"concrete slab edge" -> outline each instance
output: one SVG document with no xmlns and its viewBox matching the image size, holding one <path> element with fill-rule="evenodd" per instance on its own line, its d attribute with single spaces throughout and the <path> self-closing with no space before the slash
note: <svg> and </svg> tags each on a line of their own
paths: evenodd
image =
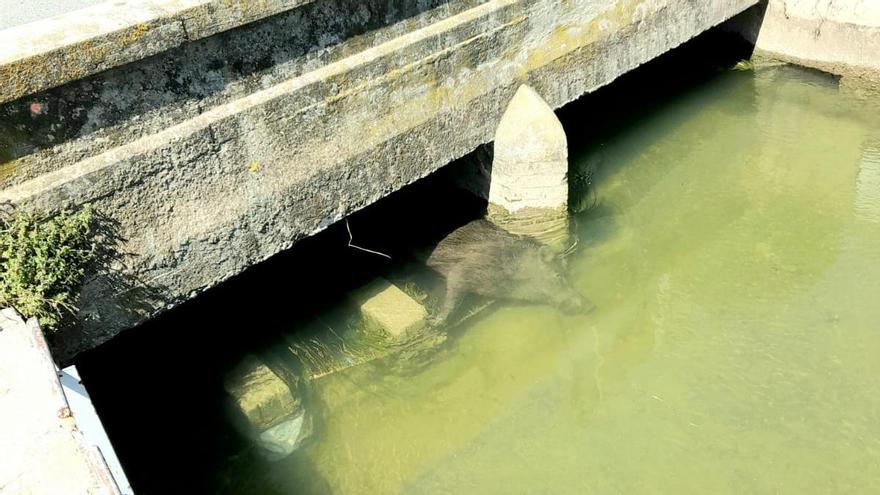
<svg viewBox="0 0 880 495">
<path fill-rule="evenodd" d="M 32 203 L 39 198 L 39 209 L 50 211 L 84 203 L 111 192 L 97 179 L 104 169 L 126 165 L 135 157 L 139 157 L 166 147 L 181 140 L 204 133 L 210 134 L 226 122 L 236 120 L 237 116 L 260 111 L 278 101 L 320 86 L 339 87 L 336 80 L 354 80 L 360 83 L 333 94 L 324 93 L 308 105 L 297 109 L 296 114 L 306 114 L 315 107 L 322 106 L 362 92 L 367 88 L 386 84 L 401 72 L 410 71 L 417 66 L 429 64 L 462 46 L 470 45 L 480 38 L 488 38 L 492 33 L 523 22 L 522 18 L 496 25 L 482 33 L 452 46 L 433 51 L 416 60 L 408 61 L 398 55 L 406 48 L 428 43 L 462 27 L 496 15 L 506 8 L 519 4 L 522 0 L 492 0 L 471 9 L 368 49 L 346 58 L 211 109 L 195 117 L 163 130 L 60 169 L 42 175 L 18 185 L 0 191 L 0 202 L 23 205 Z M 399 66 L 379 77 L 365 81 L 358 72 L 360 68 L 370 65 L 386 67 L 380 60 Z M 583 47 L 565 47 L 557 56 L 561 58 Z M 577 97 L 579 93 L 558 101 L 550 101 L 552 106 L 557 107 Z M 359 148 L 370 148 L 390 137 L 385 136 L 375 142 L 362 142 Z M 754 3 L 744 0 L 737 13 Z M 607 80 L 586 90 L 593 90 L 612 81 Z M 666 49 L 670 49 L 688 40 L 678 40 Z M 650 59 L 646 57 L 630 69 Z"/>
<path fill-rule="evenodd" d="M 108 2 L 0 31 L 0 103 L 6 102 L 160 53 L 189 41 L 196 40 L 308 4 L 314 0 L 263 0 L 259 1 L 197 0 L 123 0 Z"/>
<path fill-rule="evenodd" d="M 880 5 L 846 1 L 824 4 L 818 4 L 804 0 L 771 0 L 755 8 L 736 25 L 731 27 L 755 46 L 755 59 L 761 61 L 778 61 L 813 68 L 855 81 L 863 81 L 875 88 L 880 81 Z"/>
<path fill-rule="evenodd" d="M 84 186 L 79 191 L 88 191 L 87 195 L 93 197 L 109 193 L 95 187 L 99 182 L 93 178 L 105 168 L 118 166 L 130 159 L 164 147 L 178 140 L 195 135 L 247 112 L 257 110 L 290 95 L 337 78 L 358 79 L 347 75 L 359 68 L 383 59 L 390 59 L 403 49 L 443 35 L 461 26 L 489 16 L 506 6 L 516 4 L 520 0 L 494 0 L 462 13 L 368 49 L 349 57 L 214 108 L 184 122 L 89 158 L 64 168 L 47 173 L 18 185 L 0 191 L 0 203 L 21 204 L 38 197 L 49 195 L 61 189 L 71 189 L 71 184 L 79 182 Z M 310 105 L 297 110 L 298 114 L 306 113 L 314 106 L 324 105 L 329 101 L 338 100 L 362 90 L 368 85 L 373 86 L 383 83 L 395 76 L 393 72 L 380 78 L 364 82 L 357 87 L 342 91 L 338 94 L 328 95 Z M 426 60 L 419 60 L 414 64 L 408 64 L 396 70 L 406 70 L 412 65 L 424 64 Z M 432 53 L 428 58 L 432 60 L 439 58 L 439 53 Z M 77 203 L 81 204 L 89 200 L 79 196 Z M 446 52 L 453 51 L 456 47 L 440 50 Z"/>
<path fill-rule="evenodd" d="M 89 395 L 79 376 L 79 372 L 73 364 L 61 370 L 56 369 L 63 392 L 73 416 L 76 420 L 77 429 L 89 446 L 87 462 L 105 485 L 116 487 L 121 495 L 133 495 L 133 491 L 125 473 Z"/>
<path fill-rule="evenodd" d="M 3 346 L 11 346 L 4 351 L 14 354 L 19 361 L 3 363 L 7 366 L 23 366 L 27 373 L 14 373 L 8 367 L 0 381 L 7 387 L 0 395 L 0 407 L 26 408 L 20 412 L 28 416 L 28 421 L 0 424 L 0 438 L 11 436 L 17 439 L 6 445 L 1 442 L 5 454 L 12 456 L 35 455 L 36 458 L 25 457 L 25 462 L 18 462 L 14 469 L 19 470 L 11 483 L 13 491 L 28 493 L 70 493 L 82 489 L 86 494 L 120 495 L 120 491 L 100 451 L 86 440 L 73 415 L 43 333 L 35 319 L 24 321 L 14 309 L 0 309 L 0 332 Z M 52 457 L 46 453 L 60 445 L 66 446 L 65 451 L 53 453 L 66 460 L 65 466 L 47 465 L 41 462 Z M 31 399 L 23 402 L 4 403 L 4 393 L 20 399 L 22 395 L 15 390 L 27 390 Z M 47 442 L 46 435 L 69 438 L 67 442 Z M 6 428 L 17 429 L 16 435 L 6 435 Z M 10 486 L 3 484 L 5 480 L 0 477 L 0 491 Z"/>
</svg>

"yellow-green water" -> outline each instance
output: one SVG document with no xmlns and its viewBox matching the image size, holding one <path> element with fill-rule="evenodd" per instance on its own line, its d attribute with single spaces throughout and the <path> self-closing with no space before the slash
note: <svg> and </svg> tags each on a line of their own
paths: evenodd
<svg viewBox="0 0 880 495">
<path fill-rule="evenodd" d="M 574 159 L 574 171 L 594 167 L 595 207 L 578 215 L 580 248 L 569 266 L 576 286 L 598 306 L 589 316 L 564 316 L 549 307 L 504 307 L 471 324 L 432 365 L 414 375 L 397 375 L 367 364 L 317 381 L 325 425 L 316 441 L 294 457 L 268 466 L 281 493 L 531 494 L 536 493 L 880 493 L 880 114 L 874 101 L 849 95 L 826 78 L 784 67 L 722 75 Z"/>
</svg>

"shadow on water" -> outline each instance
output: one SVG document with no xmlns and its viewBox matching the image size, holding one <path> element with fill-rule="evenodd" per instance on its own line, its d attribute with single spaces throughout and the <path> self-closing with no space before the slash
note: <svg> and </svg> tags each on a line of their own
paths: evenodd
<svg viewBox="0 0 880 495">
<path fill-rule="evenodd" d="M 755 106 L 755 92 L 730 76 L 731 69 L 737 62 L 750 58 L 754 47 L 737 35 L 721 30 L 712 30 L 619 78 L 612 84 L 582 97 L 559 110 L 558 115 L 564 125 L 569 145 L 570 167 L 569 174 L 570 194 L 570 208 L 579 224 L 590 222 L 590 236 L 582 236 L 580 248 L 599 243 L 613 236 L 624 215 L 595 196 L 595 185 L 605 177 L 614 175 L 615 169 L 630 163 L 633 156 L 643 152 L 649 146 L 674 134 L 677 127 L 688 120 L 699 105 L 681 105 L 682 100 L 703 96 L 707 103 L 716 99 L 718 91 L 705 91 L 707 87 L 722 86 L 723 92 L 737 92 L 737 98 L 732 98 L 738 105 Z M 604 150 L 606 142 L 633 127 L 644 129 L 638 144 L 622 151 L 618 148 L 615 160 L 607 160 Z M 754 77 L 750 70 L 737 73 L 737 78 L 750 79 Z M 644 124 L 661 118 L 664 125 Z M 747 111 L 733 107 L 730 111 Z"/>
<path fill-rule="evenodd" d="M 345 304 L 347 292 L 410 262 L 407 254 L 420 246 L 438 241 L 445 233 L 483 214 L 485 203 L 455 188 L 444 173 L 421 181 L 348 218 L 355 244 L 392 255 L 393 261 L 348 247 L 349 234 L 343 221 L 197 298 L 81 356 L 77 364 L 137 493 L 271 493 L 278 476 L 300 476 L 304 473 L 272 473 L 262 480 L 236 479 L 237 466 L 251 466 L 241 472 L 262 472 L 268 469 L 253 470 L 253 465 L 265 463 L 250 451 L 248 442 L 233 430 L 226 420 L 229 414 L 223 383 L 224 375 L 247 353 L 259 353 L 273 345 L 279 331 L 290 331 L 330 308 Z M 467 158 L 448 166 L 452 169 L 469 165 Z"/>
<path fill-rule="evenodd" d="M 569 144 L 570 156 L 577 157 L 601 147 L 605 141 L 637 123 L 670 113 L 675 114 L 683 98 L 692 98 L 695 89 L 708 84 L 724 84 L 732 90 L 739 85 L 718 76 L 728 72 L 739 61 L 750 58 L 754 47 L 735 34 L 717 30 L 712 30 L 620 77 L 611 84 L 583 97 L 557 111 L 559 118 L 564 122 Z M 746 70 L 741 77 L 752 77 Z"/>
<path fill-rule="evenodd" d="M 169 312 L 81 356 L 77 365 L 134 487 L 138 494 L 199 493 L 283 493 L 280 487 L 297 486 L 296 479 L 308 479 L 313 488 L 318 481 L 305 459 L 284 462 L 298 466 L 296 470 L 272 469 L 254 453 L 250 444 L 229 425 L 223 375 L 246 354 L 258 352 L 271 344 L 280 332 L 294 330 L 321 312 L 344 303 L 348 291 L 401 268 L 413 250 L 435 243 L 451 230 L 485 213 L 485 203 L 454 187 L 452 177 L 471 169 L 477 159 L 472 155 L 358 213 L 330 228 Z M 683 92 L 712 80 L 716 72 L 747 56 L 747 47 L 731 46 L 730 39 L 712 32 L 631 73 L 613 84 L 559 111 L 567 132 L 573 158 L 600 149 L 603 141 L 640 118 L 667 110 Z M 593 230 L 589 242 L 599 242 L 616 228 L 612 208 L 599 202 L 578 216 L 606 220 Z M 349 248 L 349 227 L 356 245 L 392 255 L 392 260 Z M 586 182 L 601 179 L 606 165 L 598 161 Z"/>
</svg>

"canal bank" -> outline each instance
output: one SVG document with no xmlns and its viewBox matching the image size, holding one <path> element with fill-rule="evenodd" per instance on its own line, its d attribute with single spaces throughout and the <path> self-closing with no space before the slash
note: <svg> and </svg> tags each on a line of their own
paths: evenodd
<svg viewBox="0 0 880 495">
<path fill-rule="evenodd" d="M 24 321 L 13 309 L 0 310 L 0 446 L 4 459 L 0 466 L 0 493 L 20 495 L 64 494 L 93 495 L 126 495 L 132 493 L 122 470 L 73 367 L 63 371 L 57 369 L 37 320 Z"/>
<path fill-rule="evenodd" d="M 751 19 L 744 15 L 743 35 L 755 45 L 757 56 L 765 59 L 778 60 L 815 68 L 837 75 L 859 79 L 877 85 L 880 80 L 880 3 L 861 0 L 770 0 L 767 4 L 752 10 Z"/>
<path fill-rule="evenodd" d="M 849 134 L 845 135 L 841 134 L 842 144 L 845 140 L 847 144 L 847 149 L 854 149 L 860 147 L 863 155 L 859 171 L 854 173 L 853 177 L 846 176 L 849 179 L 853 179 L 849 182 L 855 181 L 858 185 L 858 190 L 855 194 L 856 199 L 852 200 L 857 206 L 857 211 L 861 218 L 869 220 L 876 217 L 876 213 L 874 209 L 874 204 L 871 198 L 872 185 L 876 185 L 876 169 L 875 165 L 876 148 L 875 144 L 876 140 L 872 140 L 869 136 L 864 136 L 853 130 L 852 126 L 848 124 L 843 126 Z M 615 349 L 624 349 L 631 344 L 636 347 L 639 352 L 644 350 L 638 346 L 649 340 L 654 339 L 654 334 L 647 336 L 639 334 L 631 339 L 627 335 L 622 338 L 623 343 L 617 344 L 616 342 L 612 343 L 608 349 L 614 351 L 609 354 L 602 354 L 603 361 L 607 355 L 614 355 Z M 824 94 L 817 96 L 814 95 L 809 97 L 811 101 L 819 103 L 815 110 L 823 115 L 829 112 L 834 113 L 832 108 L 834 104 L 832 98 L 828 98 L 826 94 Z M 864 433 L 863 437 L 868 438 L 869 442 L 866 446 L 869 449 L 874 447 L 870 443 L 873 439 L 870 434 L 870 431 L 865 432 L 864 426 L 862 422 L 862 417 L 850 417 L 842 419 L 847 420 L 854 431 Z M 854 228 L 846 228 L 841 231 L 847 234 L 843 236 L 848 244 L 847 250 L 851 248 L 857 251 L 861 250 L 860 246 L 861 246 L 859 237 Z M 828 311 L 828 315 L 822 312 L 816 312 L 810 313 L 813 317 L 821 319 L 823 318 L 832 323 L 839 322 L 841 318 L 840 312 L 824 307 L 823 306 L 822 311 Z M 842 275 L 835 279 L 827 281 L 826 282 L 827 287 L 817 289 L 818 293 L 827 295 L 827 292 L 832 289 L 840 290 L 842 288 L 846 288 L 845 280 Z M 253 321 L 246 317 L 242 317 L 241 319 L 235 320 L 236 324 L 236 329 L 246 328 L 248 332 L 254 332 L 267 331 L 271 334 L 272 330 L 261 329 L 256 329 L 253 327 L 261 325 L 255 325 Z M 345 481 L 340 481 L 341 476 L 337 473 L 335 475 L 332 471 L 328 471 L 327 466 L 317 468 L 323 472 L 321 474 L 324 479 L 329 479 L 339 486 L 340 482 L 344 486 Z M 542 325 L 544 324 L 544 318 L 540 317 L 534 320 L 530 320 L 526 316 L 520 315 L 509 321 L 506 320 L 501 326 L 508 328 L 512 328 L 516 326 L 516 318 L 522 318 L 524 321 L 528 321 L 533 323 L 537 322 Z M 197 379 L 193 379 L 190 383 L 192 387 L 198 387 L 200 383 L 206 383 L 217 377 L 213 377 L 208 374 L 208 370 L 203 370 L 205 374 L 196 375 Z M 870 390 L 866 391 L 858 387 L 858 383 L 852 381 L 850 376 L 843 384 L 845 387 L 854 388 L 858 394 L 863 394 L 871 398 Z M 856 327 L 849 327 L 852 328 L 856 328 L 856 332 L 861 331 L 863 322 L 855 317 L 853 311 L 843 311 L 844 322 L 848 318 L 854 318 L 857 323 Z M 774 257 L 772 252 L 773 245 L 765 245 L 760 247 L 759 254 L 767 257 L 767 259 L 772 261 Z M 268 302 L 263 297 L 255 296 L 248 307 L 259 307 Z M 178 397 L 181 403 L 187 404 L 193 398 L 187 396 L 188 389 L 181 389 Z M 599 229 L 613 227 L 613 225 L 604 222 L 611 220 L 600 215 L 597 221 Z M 477 341 L 477 348 L 484 350 L 492 350 L 488 343 L 493 340 L 487 338 L 483 341 Z M 438 483 L 429 477 L 428 478 L 417 480 L 421 484 L 417 486 L 425 486 L 427 487 L 436 485 Z M 868 366 L 861 360 L 863 356 L 856 354 L 846 354 L 851 358 L 860 366 Z M 526 346 L 538 344 L 536 335 L 532 335 L 532 337 L 526 338 L 523 342 Z M 273 299 L 274 304 L 269 304 L 269 306 L 276 306 L 283 307 L 290 302 L 282 299 Z M 778 263 L 770 263 L 769 265 L 757 268 L 764 268 L 776 272 L 781 269 Z M 220 338 L 227 338 L 231 340 L 235 339 L 238 336 L 231 330 L 220 335 Z M 830 82 L 823 80 L 810 80 L 809 83 L 814 85 L 823 86 Z M 227 325 L 231 324 L 229 318 L 217 320 L 217 325 Z M 852 258 L 844 258 L 842 262 L 845 268 L 853 263 Z M 820 176 L 829 171 L 819 168 L 815 168 L 816 175 Z M 788 84 L 786 81 L 785 76 L 780 76 L 775 81 L 781 84 Z M 846 309 L 849 303 L 845 301 L 837 301 L 840 307 Z M 192 368 L 182 366 L 178 371 L 182 370 L 186 373 L 192 373 Z M 209 443 L 212 441 L 211 436 L 206 434 L 204 437 L 200 438 L 197 436 L 200 440 L 204 440 Z M 160 345 L 156 348 L 156 355 L 161 355 L 163 345 L 167 345 L 167 343 Z M 771 110 L 765 109 L 765 117 L 768 116 L 777 115 Z M 376 246 L 381 244 L 381 239 L 373 239 L 376 243 L 371 242 L 369 245 Z M 341 224 L 337 223 L 335 225 L 336 229 L 335 233 L 338 234 L 342 232 L 342 230 L 340 230 Z M 829 485 L 829 489 L 837 488 L 844 485 L 842 481 L 840 485 L 833 484 Z M 173 333 L 168 335 L 168 342 L 174 342 L 175 337 Z M 178 358 L 180 363 L 184 362 L 187 357 L 181 354 Z M 167 377 L 169 381 L 174 380 L 175 378 L 173 373 L 168 373 Z M 347 394 L 352 391 L 342 385 L 339 390 L 345 390 L 346 395 Z M 578 345 L 585 344 L 585 342 L 575 339 L 573 343 Z M 843 352 L 848 352 L 845 343 L 838 343 L 843 348 Z M 218 402 L 214 403 L 208 402 L 208 404 L 220 407 L 223 405 Z M 854 144 L 861 138 L 865 138 L 863 144 Z M 585 177 L 593 177 L 590 172 L 586 172 L 582 175 Z M 434 479 L 442 480 L 446 478 L 437 474 Z M 760 87 L 765 91 L 769 91 L 766 84 Z M 729 112 L 733 109 L 725 107 L 722 111 Z M 257 172 L 263 164 L 257 162 Z M 259 294 L 260 290 L 259 288 L 254 288 L 253 291 Z M 600 162 L 602 161 L 602 157 L 597 155 L 596 159 Z M 198 323 L 195 323 L 188 328 L 198 327 Z M 853 309 L 855 302 L 853 302 L 848 309 L 852 310 Z M 817 151 L 817 155 L 821 156 L 822 148 Z M 855 484 L 862 483 L 857 478 L 854 482 Z M 763 172 L 767 172 L 768 175 L 772 176 L 773 174 L 764 169 Z M 855 297 L 852 301 L 860 301 L 859 297 Z M 845 373 L 841 373 L 836 375 L 834 375 L 839 377 L 845 375 Z M 341 403 L 347 402 L 336 397 L 336 398 Z M 192 415 L 192 419 L 199 419 L 196 415 Z M 215 371 L 222 368 L 222 366 L 217 366 L 219 367 L 212 370 Z M 806 62 L 802 62 L 806 65 L 816 65 Z M 832 193 L 828 192 L 828 196 L 835 197 Z M 192 337 L 198 337 L 200 342 L 201 335 L 196 335 Z M 649 164 L 641 164 L 650 169 Z M 387 237 L 391 237 L 395 234 L 391 232 Z M 853 403 L 853 407 L 857 407 L 859 403 Z M 825 440 L 833 442 L 833 439 L 825 438 Z M 559 353 L 554 354 L 555 350 L 549 354 L 553 356 Z M 248 167 L 253 167 L 254 163 L 250 163 Z M 847 274 L 846 270 L 839 272 L 844 274 Z M 540 347 L 536 346 L 532 348 L 540 350 Z M 658 394 L 658 396 L 661 400 L 666 400 Z M 503 366 L 497 369 L 500 370 L 505 370 Z M 305 472 L 301 466 L 300 468 L 300 472 Z M 797 91 L 792 91 L 791 94 L 797 94 Z M 145 381 L 145 385 L 149 385 L 149 381 Z M 233 357 L 229 358 L 231 360 L 236 359 L 234 355 Z M 785 105 L 779 105 L 783 108 L 785 108 L 787 104 Z M 870 310 L 864 313 L 870 315 Z M 846 183 L 846 181 L 841 181 L 842 185 Z M 149 418 L 145 416 L 144 420 L 149 420 Z M 830 145 L 825 148 L 834 148 Z M 794 254 L 803 254 L 798 252 L 794 252 Z M 191 347 L 188 349 L 192 350 L 196 348 Z M 510 389 L 505 389 L 506 394 Z M 383 453 L 382 458 L 387 458 Z M 661 203 L 655 203 L 655 206 L 659 205 Z M 347 240 L 351 243 L 351 237 Z M 754 273 L 760 273 L 757 269 Z M 580 381 L 577 385 L 583 385 Z M 826 337 L 832 337 L 834 336 L 826 335 Z M 768 117 L 766 120 L 773 120 Z M 810 341 L 813 345 L 816 342 Z M 830 66 L 831 69 L 838 70 Z M 591 242 L 596 242 L 594 238 Z M 443 379 L 441 375 L 438 379 Z M 589 409 L 589 405 L 584 406 Z M 663 187 L 669 187 L 668 184 Z M 583 199 L 578 197 L 579 201 Z M 106 397 L 102 400 L 108 400 Z M 338 478 L 333 480 L 334 476 Z M 379 409 L 382 408 L 380 403 Z M 148 406 L 146 410 L 150 410 Z M 806 441 L 802 437 L 801 440 Z M 497 373 L 500 377 L 500 372 Z M 234 298 L 229 301 L 235 300 Z M 228 306 L 231 307 L 232 303 Z M 706 128 L 712 128 L 710 126 Z M 441 471 L 437 471 L 439 474 Z M 620 219 L 615 219 L 616 221 Z M 195 443 L 200 443 L 196 441 Z"/>
</svg>

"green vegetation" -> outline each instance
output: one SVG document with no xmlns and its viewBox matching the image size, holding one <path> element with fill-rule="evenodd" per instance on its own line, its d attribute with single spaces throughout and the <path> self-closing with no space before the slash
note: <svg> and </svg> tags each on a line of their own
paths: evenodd
<svg viewBox="0 0 880 495">
<path fill-rule="evenodd" d="M 742 71 L 750 71 L 755 69 L 755 63 L 751 60 L 740 60 L 733 68 L 733 70 Z"/>
<path fill-rule="evenodd" d="M 80 288 L 84 280 L 86 268 L 93 259 L 96 249 L 93 232 L 93 213 L 90 205 L 75 213 L 63 212 L 52 218 L 42 219 L 30 214 L 14 212 L 9 219 L 0 220 L 0 307 L 11 306 L 27 318 L 36 317 L 45 331 L 51 332 L 56 330 L 65 317 L 74 314 Z"/>
<path fill-rule="evenodd" d="M 354 314 L 348 321 L 340 332 L 319 318 L 311 329 L 306 329 L 301 336 L 289 343 L 290 352 L 297 356 L 311 378 L 315 378 L 356 365 L 384 357 L 393 351 L 398 343 L 382 329 Z"/>
<path fill-rule="evenodd" d="M 597 163 L 588 163 L 587 165 L 577 170 L 573 173 L 569 173 L 569 210 L 570 213 L 580 213 L 592 209 L 597 205 L 598 199 L 593 188 L 593 182 Z"/>
<path fill-rule="evenodd" d="M 424 360 L 423 354 L 427 354 L 440 343 L 445 340 L 445 334 L 433 328 L 426 328 L 410 334 L 403 338 L 395 338 L 373 322 L 365 319 L 352 307 L 347 317 L 342 319 L 320 317 L 306 325 L 297 332 L 297 336 L 288 342 L 290 351 L 298 357 L 309 377 L 316 378 L 354 366 L 395 355 L 393 362 Z M 437 303 L 436 299 L 411 280 L 397 285 L 401 290 L 418 302 L 427 306 L 430 312 Z"/>
<path fill-rule="evenodd" d="M 414 282 L 408 281 L 400 286 L 401 291 L 406 294 L 414 300 L 422 304 L 425 304 L 428 298 L 428 294 L 423 290 Z"/>
</svg>

